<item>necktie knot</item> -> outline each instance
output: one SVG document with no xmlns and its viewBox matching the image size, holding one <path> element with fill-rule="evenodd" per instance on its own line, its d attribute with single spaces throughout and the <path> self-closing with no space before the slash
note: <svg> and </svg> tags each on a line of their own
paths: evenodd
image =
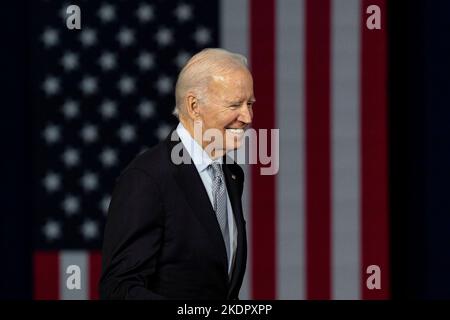
<svg viewBox="0 0 450 320">
<path fill-rule="evenodd" d="M 211 170 L 212 168 L 213 179 L 220 178 L 222 178 L 222 169 L 220 164 L 216 162 L 214 162 L 210 164 Z"/>
</svg>

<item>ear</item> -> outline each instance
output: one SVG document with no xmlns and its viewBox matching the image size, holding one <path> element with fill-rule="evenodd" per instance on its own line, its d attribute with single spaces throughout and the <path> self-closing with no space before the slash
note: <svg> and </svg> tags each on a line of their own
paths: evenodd
<svg viewBox="0 0 450 320">
<path fill-rule="evenodd" d="M 194 93 L 189 93 L 186 95 L 185 102 L 186 102 L 187 114 L 188 114 L 190 119 L 194 121 L 199 119 L 200 114 L 199 113 L 199 102 L 197 98 Z"/>
</svg>

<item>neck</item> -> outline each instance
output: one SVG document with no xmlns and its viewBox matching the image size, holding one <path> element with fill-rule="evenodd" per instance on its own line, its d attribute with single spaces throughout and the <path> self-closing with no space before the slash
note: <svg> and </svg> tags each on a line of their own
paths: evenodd
<svg viewBox="0 0 450 320">
<path fill-rule="evenodd" d="M 193 139 L 197 142 L 213 161 L 223 156 L 226 153 L 222 150 L 218 150 L 211 145 L 212 146 L 208 146 L 212 143 L 207 141 L 203 141 L 203 129 L 201 125 L 199 126 L 195 126 L 193 121 L 189 119 L 189 120 L 184 119 L 180 117 L 180 122 L 189 133 Z"/>
</svg>

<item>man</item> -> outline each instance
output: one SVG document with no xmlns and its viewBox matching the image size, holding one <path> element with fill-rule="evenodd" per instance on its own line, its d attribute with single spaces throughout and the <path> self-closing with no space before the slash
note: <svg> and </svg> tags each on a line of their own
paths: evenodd
<svg viewBox="0 0 450 320">
<path fill-rule="evenodd" d="M 226 153 L 240 147 L 246 129 L 252 121 L 254 97 L 252 76 L 246 66 L 246 60 L 243 56 L 220 49 L 205 49 L 191 58 L 180 72 L 175 89 L 176 105 L 174 113 L 180 121 L 177 127 L 165 141 L 135 158 L 119 177 L 112 197 L 104 236 L 102 276 L 100 282 L 100 294 L 103 299 L 237 299 L 245 271 L 247 250 L 245 224 L 241 202 L 244 178 L 242 170 L 236 163 L 228 163 Z"/>
</svg>

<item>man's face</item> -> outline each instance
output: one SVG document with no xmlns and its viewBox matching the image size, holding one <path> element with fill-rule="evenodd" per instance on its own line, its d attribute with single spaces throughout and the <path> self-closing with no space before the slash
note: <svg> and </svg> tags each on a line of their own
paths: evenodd
<svg viewBox="0 0 450 320">
<path fill-rule="evenodd" d="M 206 99 L 200 103 L 199 113 L 204 132 L 209 129 L 217 129 L 222 134 L 223 147 L 221 151 L 227 152 L 238 148 L 241 146 L 245 130 L 251 123 L 253 116 L 253 104 L 255 101 L 253 90 L 253 81 L 250 72 L 244 68 L 239 68 L 223 76 L 215 76 L 209 85 Z M 204 147 L 209 144 L 209 142 L 205 142 Z"/>
</svg>

